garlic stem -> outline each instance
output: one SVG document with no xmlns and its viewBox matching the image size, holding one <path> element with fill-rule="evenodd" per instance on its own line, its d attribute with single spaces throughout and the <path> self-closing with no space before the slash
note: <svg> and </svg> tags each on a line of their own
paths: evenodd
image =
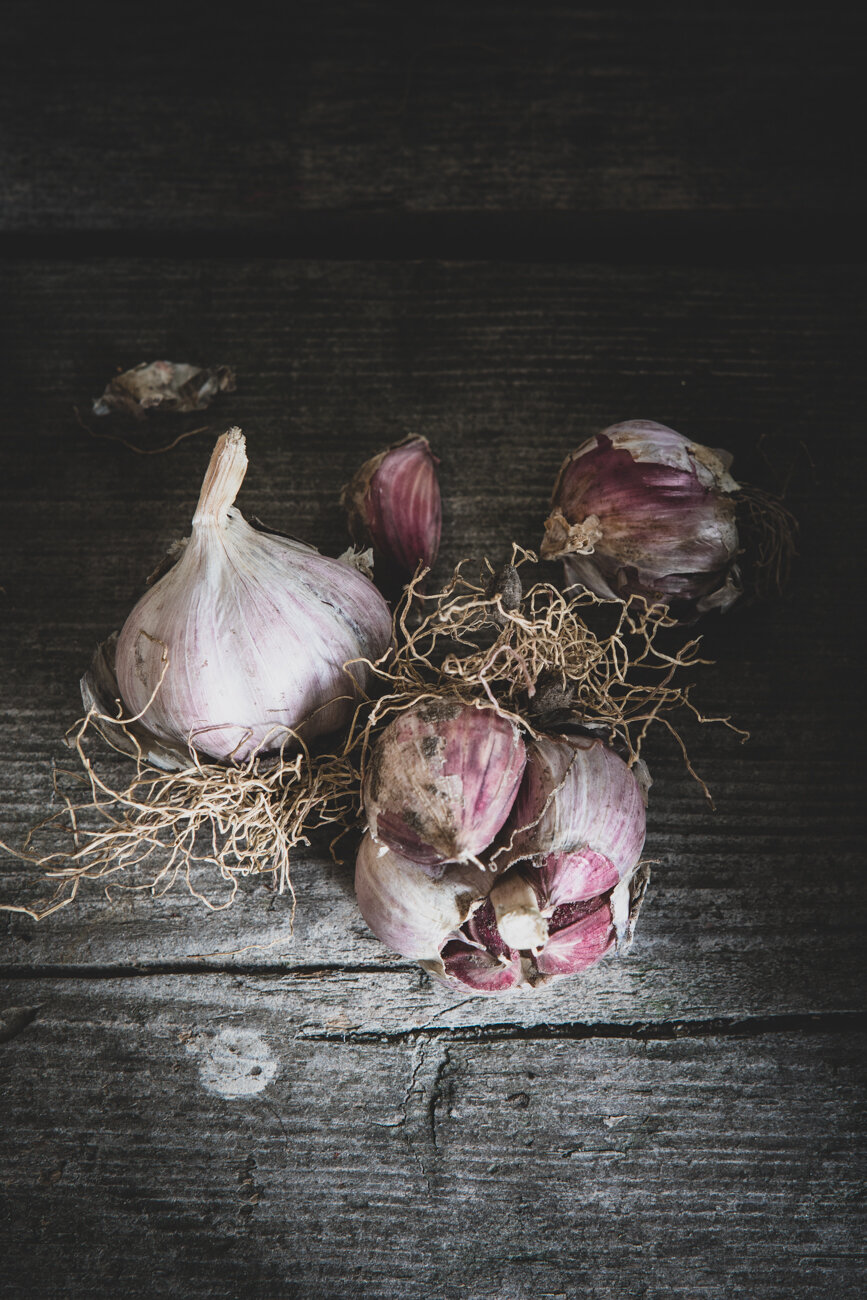
<svg viewBox="0 0 867 1300">
<path fill-rule="evenodd" d="M 544 946 L 548 937 L 548 925 L 539 908 L 536 894 L 528 880 L 517 872 L 509 872 L 493 886 L 489 898 L 494 908 L 498 930 L 504 942 L 511 948 L 519 950 L 537 950 Z"/>
<path fill-rule="evenodd" d="M 193 528 L 202 525 L 220 526 L 225 523 L 229 510 L 233 505 L 246 473 L 248 462 L 245 449 L 245 439 L 239 427 L 233 427 L 220 437 L 216 444 L 205 475 L 197 507 L 193 519 Z"/>
</svg>

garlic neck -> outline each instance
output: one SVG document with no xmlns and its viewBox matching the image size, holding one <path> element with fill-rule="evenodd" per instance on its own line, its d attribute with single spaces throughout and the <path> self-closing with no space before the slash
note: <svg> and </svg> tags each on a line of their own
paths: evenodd
<svg viewBox="0 0 867 1300">
<path fill-rule="evenodd" d="M 245 439 L 239 428 L 234 427 L 218 439 L 206 472 L 193 521 L 194 530 L 203 526 L 217 527 L 224 525 L 245 476 L 248 462 L 245 450 Z"/>
</svg>

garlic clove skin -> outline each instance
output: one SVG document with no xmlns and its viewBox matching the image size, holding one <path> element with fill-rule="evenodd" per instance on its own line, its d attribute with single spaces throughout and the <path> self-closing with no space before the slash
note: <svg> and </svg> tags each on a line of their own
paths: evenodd
<svg viewBox="0 0 867 1300">
<path fill-rule="evenodd" d="M 472 861 L 489 846 L 507 818 L 520 784 L 526 761 L 526 748 L 516 725 L 489 708 L 477 708 L 452 700 L 436 699 L 421 702 L 400 714 L 385 728 L 370 755 L 363 786 L 363 798 L 370 834 L 395 852 L 435 872 L 445 863 Z"/>
<path fill-rule="evenodd" d="M 417 960 L 439 960 L 440 951 L 451 936 L 455 936 L 490 889 L 493 877 L 475 866 L 453 866 L 435 881 L 417 865 L 380 846 L 367 834 L 363 839 L 356 859 L 355 888 L 360 910 L 370 929 L 382 942 L 403 956 Z"/>
<path fill-rule="evenodd" d="M 358 688 L 367 683 L 367 669 L 350 661 L 380 658 L 391 642 L 391 616 L 384 600 L 373 584 L 351 566 L 323 556 L 303 543 L 251 527 L 232 504 L 247 470 L 244 436 L 235 428 L 218 440 L 204 481 L 190 539 L 172 568 L 146 592 L 130 614 L 119 636 L 116 657 L 117 678 L 124 704 L 158 739 L 176 746 L 190 746 L 211 759 L 239 762 L 278 749 L 299 734 L 306 742 L 337 729 L 350 720 Z"/>
<path fill-rule="evenodd" d="M 341 500 L 347 512 L 350 532 L 357 543 L 371 545 L 380 564 L 378 572 L 387 585 L 407 583 L 420 564 L 431 568 L 438 554 L 441 532 L 441 497 L 437 473 L 438 459 L 432 454 L 427 438 L 411 435 L 365 463 L 343 491 Z"/>
<path fill-rule="evenodd" d="M 645 842 L 646 816 L 641 787 L 627 764 L 601 741 L 582 737 L 540 737 L 528 743 L 524 777 L 504 832 L 507 845 L 494 856 L 498 868 L 528 857 L 539 863 L 552 890 L 560 874 L 571 900 L 586 896 L 596 879 L 622 878 L 635 869 Z"/>
<path fill-rule="evenodd" d="M 545 559 L 563 558 L 567 584 L 585 587 L 604 599 L 626 599 L 634 595 L 673 607 L 685 618 L 712 608 L 727 609 L 742 593 L 736 561 L 739 545 L 734 496 L 740 487 L 727 470 L 731 459 L 728 454 L 693 443 L 665 425 L 639 420 L 615 424 L 583 444 L 563 462 L 556 484 L 541 553 Z"/>
</svg>

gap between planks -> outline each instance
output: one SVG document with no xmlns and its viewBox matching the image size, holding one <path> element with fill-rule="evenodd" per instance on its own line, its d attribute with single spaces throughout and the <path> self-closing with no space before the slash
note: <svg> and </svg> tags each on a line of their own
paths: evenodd
<svg viewBox="0 0 867 1300">
<path fill-rule="evenodd" d="M 737 268 L 789 264 L 829 265 L 864 262 L 863 211 L 837 213 L 733 211 L 515 211 L 361 212 L 330 210 L 313 210 L 287 215 L 275 231 L 251 231 L 236 227 L 189 230 L 0 230 L 0 260 L 15 259 L 103 261 L 107 259 L 164 258 L 175 261 L 230 260 L 418 261 L 427 260 L 533 263 L 684 265 Z"/>
</svg>

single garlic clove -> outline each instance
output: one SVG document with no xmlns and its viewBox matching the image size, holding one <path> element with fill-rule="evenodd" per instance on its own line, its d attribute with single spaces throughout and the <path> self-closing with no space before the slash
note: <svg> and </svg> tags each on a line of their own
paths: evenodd
<svg viewBox="0 0 867 1300">
<path fill-rule="evenodd" d="M 645 841 L 646 817 L 641 787 L 625 761 L 600 741 L 584 737 L 539 737 L 527 745 L 527 762 L 522 782 L 502 837 L 506 846 L 494 855 L 498 868 L 528 857 L 541 864 L 552 889 L 558 872 L 571 877 L 567 888 L 572 900 L 585 894 L 594 878 L 605 879 L 609 870 L 621 879 L 635 868 Z M 575 884 L 577 894 L 571 894 L 573 877 L 586 873 L 587 885 Z"/>
<path fill-rule="evenodd" d="M 387 586 L 402 585 L 412 577 L 420 563 L 431 568 L 438 553 L 441 531 L 441 499 L 436 467 L 438 463 L 425 437 L 411 435 L 365 463 L 343 491 L 342 502 L 346 510 L 351 534 L 360 545 L 372 544 L 378 563 L 377 575 Z"/>
<path fill-rule="evenodd" d="M 356 895 L 361 913 L 371 930 L 382 942 L 403 956 L 417 960 L 439 961 L 440 951 L 451 935 L 456 935 L 491 886 L 492 876 L 471 865 L 450 867 L 435 881 L 417 865 L 376 844 L 370 835 L 365 835 L 357 854 L 355 880 Z"/>
<path fill-rule="evenodd" d="M 604 599 L 625 599 L 638 594 L 653 604 L 665 603 L 687 618 L 712 607 L 727 608 L 741 594 L 740 579 L 735 561 L 739 548 L 734 495 L 740 487 L 728 472 L 728 455 L 692 442 L 668 427 L 649 421 L 628 421 L 610 427 L 566 457 L 556 483 L 541 553 L 545 559 L 563 558 L 567 584 L 585 587 Z"/>
<path fill-rule="evenodd" d="M 616 886 L 620 877 L 617 869 L 608 857 L 585 846 L 574 851 L 553 853 L 541 858 L 533 869 L 538 881 L 538 890 L 544 906 L 555 907 L 563 903 L 587 900 L 607 892 Z"/>
<path fill-rule="evenodd" d="M 300 734 L 306 741 L 338 729 L 351 717 L 357 693 L 370 675 L 362 661 L 381 657 L 391 642 L 391 619 L 388 607 L 373 584 L 351 566 L 323 556 L 305 544 L 251 527 L 232 505 L 248 466 L 244 438 L 235 428 L 218 440 L 204 481 L 190 539 L 173 566 L 145 593 L 128 618 L 117 641 L 116 674 L 124 704 L 158 739 L 176 746 L 191 746 L 204 755 L 224 761 L 243 761 L 255 754 L 277 750 Z"/>
<path fill-rule="evenodd" d="M 525 981 L 522 959 L 515 953 L 506 960 L 498 960 L 485 951 L 477 949 L 459 941 L 453 941 L 447 945 L 441 958 L 435 961 L 424 961 L 419 964 L 436 980 L 456 992 L 469 990 L 478 994 L 496 995 L 524 986 Z"/>
<path fill-rule="evenodd" d="M 545 946 L 535 957 L 536 968 L 544 975 L 559 975 L 576 973 L 596 963 L 614 946 L 616 935 L 610 902 L 607 897 L 562 905 L 555 909 L 548 921 L 549 935 Z"/>
<path fill-rule="evenodd" d="M 363 785 L 364 806 L 371 835 L 401 855 L 434 870 L 446 862 L 470 862 L 489 846 L 509 814 L 527 761 L 525 747 L 517 726 L 490 708 L 477 708 L 452 700 L 435 699 L 419 703 L 397 716 L 385 729 L 371 752 Z"/>
</svg>

